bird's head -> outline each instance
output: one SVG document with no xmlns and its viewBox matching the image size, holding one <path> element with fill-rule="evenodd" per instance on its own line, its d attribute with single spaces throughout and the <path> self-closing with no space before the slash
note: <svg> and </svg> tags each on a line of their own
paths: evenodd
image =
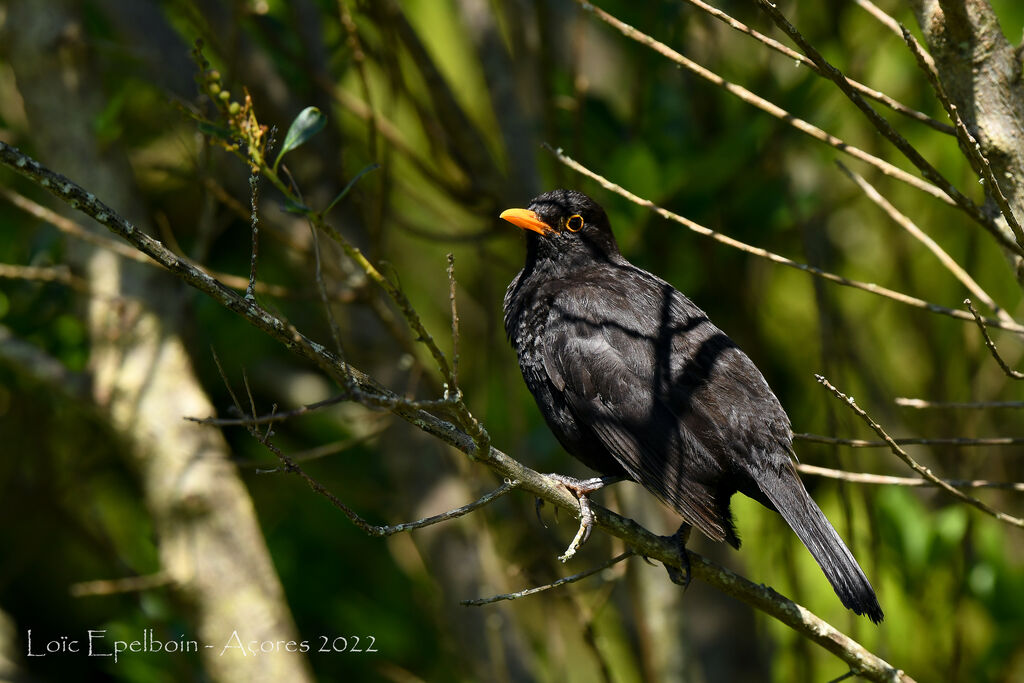
<svg viewBox="0 0 1024 683">
<path fill-rule="evenodd" d="M 527 209 L 509 209 L 499 214 L 501 218 L 526 231 L 530 255 L 539 258 L 561 261 L 590 260 L 609 260 L 618 255 L 619 251 L 606 214 L 600 205 L 584 194 L 573 190 L 558 189 L 540 195 L 532 200 Z"/>
</svg>

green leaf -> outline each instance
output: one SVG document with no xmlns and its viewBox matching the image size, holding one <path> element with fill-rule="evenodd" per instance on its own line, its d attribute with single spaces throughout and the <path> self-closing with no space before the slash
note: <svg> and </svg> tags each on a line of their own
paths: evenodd
<svg viewBox="0 0 1024 683">
<path fill-rule="evenodd" d="M 287 212 L 306 215 L 312 212 L 310 208 L 289 198 L 286 197 L 282 206 L 282 209 Z"/>
<path fill-rule="evenodd" d="M 306 142 L 322 129 L 326 123 L 326 117 L 317 107 L 307 107 L 299 113 L 290 125 L 280 152 L 273 166 L 275 172 L 284 155 Z"/>
<path fill-rule="evenodd" d="M 324 211 L 323 214 L 325 215 L 339 202 L 343 199 L 355 184 L 358 181 L 366 174 L 379 168 L 381 166 L 377 163 L 371 163 L 359 171 L 347 184 L 343 189 L 331 202 Z"/>
</svg>

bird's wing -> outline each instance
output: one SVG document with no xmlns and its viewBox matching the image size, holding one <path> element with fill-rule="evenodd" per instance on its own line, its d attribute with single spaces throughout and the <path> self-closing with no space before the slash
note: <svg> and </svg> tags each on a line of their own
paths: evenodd
<svg viewBox="0 0 1024 683">
<path fill-rule="evenodd" d="M 578 289 L 574 297 L 560 297 L 553 308 L 559 312 L 548 320 L 543 355 L 544 368 L 551 382 L 563 395 L 578 424 L 585 425 L 631 477 L 681 513 L 686 520 L 714 540 L 733 539 L 731 522 L 716 500 L 713 485 L 719 474 L 717 458 L 700 442 L 700 429 L 688 427 L 671 405 L 671 371 L 658 378 L 655 331 L 629 328 L 637 319 L 632 314 L 615 315 L 616 310 L 629 311 L 624 302 L 605 297 L 597 307 L 594 299 L 581 298 Z"/>
</svg>

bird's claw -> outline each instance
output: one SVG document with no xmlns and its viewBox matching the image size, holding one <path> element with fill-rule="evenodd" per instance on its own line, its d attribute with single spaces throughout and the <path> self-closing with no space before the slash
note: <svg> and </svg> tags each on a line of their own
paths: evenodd
<svg viewBox="0 0 1024 683">
<path fill-rule="evenodd" d="M 589 539 L 595 520 L 589 501 L 588 495 L 608 484 L 620 481 L 623 477 L 597 477 L 589 479 L 580 479 L 558 474 L 548 474 L 547 476 L 560 483 L 577 497 L 580 511 L 580 526 L 575 536 L 565 552 L 558 559 L 564 563 L 572 558 L 583 544 Z"/>
<path fill-rule="evenodd" d="M 674 566 L 666 564 L 664 565 L 671 581 L 676 584 L 682 586 L 685 590 L 690 583 L 692 576 L 691 567 L 686 545 L 692 528 L 689 524 L 684 522 L 674 534 L 668 537 L 669 540 L 675 543 L 679 552 L 680 562 L 681 567 L 678 568 Z"/>
<path fill-rule="evenodd" d="M 557 558 L 562 562 L 566 562 L 573 557 L 582 545 L 588 540 L 594 525 L 594 517 L 589 502 L 589 500 L 585 494 L 579 494 L 578 499 L 580 510 L 580 526 L 575 536 L 565 552 Z"/>
</svg>

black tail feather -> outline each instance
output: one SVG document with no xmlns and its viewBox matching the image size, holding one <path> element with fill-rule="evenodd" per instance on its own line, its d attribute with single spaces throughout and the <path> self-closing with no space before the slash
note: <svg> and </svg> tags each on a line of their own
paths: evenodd
<svg viewBox="0 0 1024 683">
<path fill-rule="evenodd" d="M 884 616 L 871 585 L 850 551 L 820 509 L 807 492 L 792 466 L 788 464 L 779 471 L 772 470 L 760 473 L 756 480 L 759 488 L 773 504 L 810 552 L 823 571 L 842 603 L 857 614 L 867 615 L 877 625 Z"/>
</svg>

